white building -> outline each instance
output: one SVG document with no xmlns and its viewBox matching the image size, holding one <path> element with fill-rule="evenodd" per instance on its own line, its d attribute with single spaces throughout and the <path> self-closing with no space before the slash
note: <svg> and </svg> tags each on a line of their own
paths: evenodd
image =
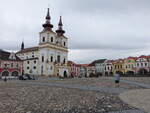
<svg viewBox="0 0 150 113">
<path fill-rule="evenodd" d="M 103 75 L 108 76 L 108 75 L 112 75 L 113 73 L 113 60 L 105 60 L 104 65 L 104 71 Z"/>
<path fill-rule="evenodd" d="M 24 73 L 32 74 L 37 75 L 56 76 L 67 77 L 68 75 L 68 68 L 67 64 L 68 60 L 68 38 L 64 36 L 65 31 L 63 30 L 62 25 L 63 27 L 61 16 L 58 24 L 58 28 L 55 33 L 52 29 L 53 27 L 53 26 L 50 21 L 51 19 L 49 11 L 49 7 L 46 18 L 46 22 L 43 24 L 43 28 L 44 28 L 39 34 L 39 43 L 36 47 L 26 48 L 24 50 L 24 43 L 22 43 L 21 50 L 17 52 L 17 56 L 23 60 L 23 67 Z"/>
<path fill-rule="evenodd" d="M 96 60 L 93 62 L 91 63 L 95 66 L 96 74 L 98 74 L 102 75 L 104 72 L 104 67 L 105 69 L 104 64 L 104 62 L 107 60 L 105 59 L 99 59 L 101 60 Z"/>
</svg>

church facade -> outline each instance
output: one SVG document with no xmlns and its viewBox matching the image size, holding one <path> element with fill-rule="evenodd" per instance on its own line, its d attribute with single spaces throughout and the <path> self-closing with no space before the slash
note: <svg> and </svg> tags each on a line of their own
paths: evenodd
<svg viewBox="0 0 150 113">
<path fill-rule="evenodd" d="M 23 74 L 31 74 L 38 75 L 53 76 L 65 77 L 69 76 L 68 68 L 67 64 L 68 60 L 68 38 L 65 36 L 64 35 L 65 31 L 63 29 L 62 19 L 61 16 L 58 24 L 58 28 L 55 32 L 52 30 L 53 26 L 50 21 L 51 19 L 50 15 L 49 8 L 48 9 L 46 18 L 46 22 L 41 26 L 43 26 L 43 30 L 39 33 L 39 42 L 38 46 L 29 48 L 24 48 L 24 41 L 21 46 L 21 50 L 17 52 L 17 56 L 22 60 L 23 60 Z"/>
</svg>

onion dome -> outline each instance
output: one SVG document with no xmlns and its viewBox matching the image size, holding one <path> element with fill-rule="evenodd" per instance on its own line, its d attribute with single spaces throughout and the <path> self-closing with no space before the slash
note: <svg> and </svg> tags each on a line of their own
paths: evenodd
<svg viewBox="0 0 150 113">
<path fill-rule="evenodd" d="M 47 15 L 45 19 L 46 19 L 46 21 L 43 25 L 44 29 L 46 30 L 50 30 L 54 27 L 53 26 L 50 22 L 51 19 L 49 11 L 49 9 L 48 7 Z"/>
<path fill-rule="evenodd" d="M 61 15 L 60 18 L 58 25 L 58 30 L 57 28 L 56 32 L 58 35 L 63 35 L 65 32 L 62 27 L 63 27 Z"/>
</svg>

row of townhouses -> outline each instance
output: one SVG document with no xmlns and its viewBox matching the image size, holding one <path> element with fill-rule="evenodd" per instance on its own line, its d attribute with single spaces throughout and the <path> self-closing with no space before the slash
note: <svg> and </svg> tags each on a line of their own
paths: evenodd
<svg viewBox="0 0 150 113">
<path fill-rule="evenodd" d="M 113 60 L 109 60 L 105 59 L 96 60 L 89 64 L 77 64 L 71 61 L 68 62 L 69 67 L 71 75 L 71 76 L 88 77 L 96 75 L 94 76 L 103 76 L 101 75 L 107 76 L 115 74 L 117 72 L 121 74 L 122 75 L 146 75 L 150 73 L 150 56 L 149 56 L 141 55 L 143 56 L 135 57 L 130 57 L 122 59 Z"/>
</svg>

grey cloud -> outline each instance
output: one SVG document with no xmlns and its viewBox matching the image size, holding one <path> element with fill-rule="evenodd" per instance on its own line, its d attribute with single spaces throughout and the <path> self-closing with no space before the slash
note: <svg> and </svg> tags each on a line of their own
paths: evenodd
<svg viewBox="0 0 150 113">
<path fill-rule="evenodd" d="M 42 25 L 45 21 L 46 10 L 49 3 L 50 7 L 51 16 L 52 20 L 51 21 L 54 26 L 53 30 L 57 30 L 57 25 L 60 14 L 63 16 L 63 23 L 66 34 L 69 40 L 69 48 L 71 49 L 69 55 L 69 59 L 77 61 L 90 61 L 95 58 L 102 58 L 100 57 L 110 58 L 110 56 L 114 57 L 124 57 L 129 55 L 140 54 L 147 54 L 150 50 L 150 31 L 149 33 L 150 25 L 150 6 L 149 8 L 150 0 L 50 0 L 52 1 L 46 0 L 41 1 L 39 0 L 14 0 L 12 1 L 8 0 L 0 1 L 0 48 L 5 49 L 12 50 L 16 50 L 20 49 L 21 42 L 24 38 L 25 43 L 25 47 L 30 47 L 38 44 L 39 37 L 38 33 L 42 30 Z M 75 54 L 79 54 L 83 57 L 73 57 L 77 55 Z M 101 52 L 104 54 L 96 54 Z M 142 51 L 146 49 L 149 49 L 146 51 Z"/>
</svg>

